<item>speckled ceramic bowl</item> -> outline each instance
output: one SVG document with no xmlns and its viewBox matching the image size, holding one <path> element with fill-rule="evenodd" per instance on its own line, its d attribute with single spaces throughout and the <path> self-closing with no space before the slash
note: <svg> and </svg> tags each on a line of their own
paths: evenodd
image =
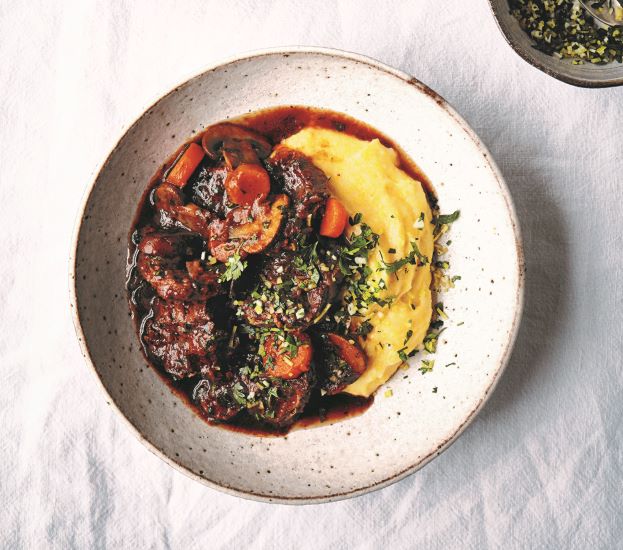
<svg viewBox="0 0 623 550">
<path fill-rule="evenodd" d="M 517 20 L 510 12 L 508 0 L 489 0 L 492 11 L 501 32 L 508 43 L 520 57 L 538 69 L 553 77 L 570 84 L 577 86 L 593 88 L 602 87 L 619 86 L 623 84 L 623 65 L 619 63 L 613 63 L 605 65 L 598 65 L 587 63 L 580 65 L 574 65 L 568 60 L 561 60 L 535 49 L 532 40 L 520 26 Z"/>
<path fill-rule="evenodd" d="M 71 267 L 71 299 L 77 332 L 85 358 L 97 375 L 107 399 L 145 446 L 172 466 L 206 485 L 246 498 L 287 503 L 314 503 L 355 496 L 390 484 L 417 470 L 444 450 L 472 420 L 495 385 L 509 357 L 521 314 L 524 271 L 519 231 L 511 197 L 488 152 L 467 125 L 444 100 L 412 77 L 359 55 L 323 49 L 291 48 L 255 53 L 228 61 L 185 82 L 151 106 L 124 134 L 103 165 L 87 195 L 78 221 Z M 206 423 L 173 394 L 143 358 L 125 298 L 126 241 L 138 201 L 156 167 L 185 140 L 209 124 L 247 112 L 285 104 L 307 105 L 341 111 L 372 125 L 399 143 L 432 180 L 444 212 L 461 209 L 461 219 L 452 228 L 451 272 L 463 276 L 459 284 L 442 297 L 450 319 L 439 346 L 433 371 L 424 375 L 416 369 L 421 358 L 415 357 L 409 370 L 402 370 L 379 392 L 373 405 L 364 414 L 335 424 L 294 431 L 284 437 L 263 438 L 230 431 Z"/>
</svg>

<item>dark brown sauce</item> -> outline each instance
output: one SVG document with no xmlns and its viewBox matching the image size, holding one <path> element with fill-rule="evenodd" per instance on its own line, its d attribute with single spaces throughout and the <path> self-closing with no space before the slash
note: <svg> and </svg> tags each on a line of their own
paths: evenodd
<svg viewBox="0 0 623 550">
<path fill-rule="evenodd" d="M 398 144 L 374 128 L 345 114 L 322 109 L 300 106 L 287 106 L 258 111 L 232 120 L 230 121 L 248 126 L 265 135 L 275 144 L 306 127 L 313 127 L 326 128 L 339 131 L 367 141 L 378 139 L 385 146 L 394 149 L 398 154 L 399 168 L 415 179 L 421 182 L 428 194 L 434 195 L 433 187 L 427 177 L 402 149 Z"/>
<path fill-rule="evenodd" d="M 156 172 L 149 182 L 140 202 L 132 227 L 129 239 L 128 268 L 128 286 L 130 297 L 130 307 L 145 358 L 176 396 L 208 423 L 231 431 L 265 437 L 282 436 L 294 430 L 330 424 L 362 414 L 373 404 L 374 395 L 367 398 L 343 394 L 323 397 L 315 390 L 303 412 L 293 425 L 282 429 L 268 427 L 257 423 L 251 419 L 232 424 L 215 422 L 207 419 L 192 399 L 193 388 L 196 384 L 196 380 L 174 380 L 160 367 L 152 363 L 145 350 L 141 331 L 142 321 L 149 312 L 149 301 L 155 295 L 149 286 L 138 289 L 132 278 L 136 278 L 135 261 L 136 243 L 132 242 L 135 229 L 147 224 L 153 215 L 153 206 L 151 202 L 151 194 L 154 188 L 161 180 L 166 170 L 189 142 L 201 142 L 202 133 L 179 147 Z M 372 127 L 347 115 L 332 111 L 301 106 L 285 106 L 255 112 L 227 121 L 250 127 L 263 134 L 275 144 L 306 127 L 317 127 L 333 129 L 367 141 L 377 138 L 384 146 L 393 148 L 398 154 L 399 167 L 411 177 L 421 182 L 431 202 L 436 202 L 434 191 L 427 177 L 396 143 Z M 138 295 L 138 300 L 131 299 L 134 294 Z"/>
<path fill-rule="evenodd" d="M 248 419 L 239 421 L 235 424 L 224 424 L 207 421 L 211 424 L 216 425 L 232 431 L 264 437 L 276 437 L 285 435 L 295 430 L 314 427 L 322 425 L 329 425 L 364 413 L 372 404 L 374 400 L 374 395 L 367 398 L 349 395 L 344 393 L 333 396 L 320 397 L 318 393 L 314 391 L 307 405 L 299 418 L 290 426 L 283 428 L 270 428 Z"/>
</svg>

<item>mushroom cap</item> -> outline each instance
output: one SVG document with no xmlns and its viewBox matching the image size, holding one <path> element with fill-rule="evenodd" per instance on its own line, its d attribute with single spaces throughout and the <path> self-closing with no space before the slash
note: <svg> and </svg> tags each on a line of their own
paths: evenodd
<svg viewBox="0 0 623 550">
<path fill-rule="evenodd" d="M 202 146 L 208 156 L 216 161 L 223 152 L 233 153 L 240 161 L 253 163 L 253 160 L 268 158 L 272 150 L 272 146 L 268 140 L 260 134 L 250 129 L 240 125 L 229 123 L 219 123 L 207 128 L 202 137 Z M 255 159 L 249 157 L 255 156 Z"/>
</svg>

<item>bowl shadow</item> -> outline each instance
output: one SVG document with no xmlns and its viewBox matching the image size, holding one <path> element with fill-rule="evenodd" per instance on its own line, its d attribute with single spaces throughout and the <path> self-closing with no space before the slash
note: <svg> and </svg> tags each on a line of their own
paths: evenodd
<svg viewBox="0 0 623 550">
<path fill-rule="evenodd" d="M 551 364 L 547 358 L 564 326 L 569 303 L 570 288 L 569 261 L 569 246 L 564 216 L 545 185 L 545 173 L 529 163 L 530 154 L 522 155 L 522 168 L 515 172 L 501 168 L 515 203 L 522 230 L 526 272 L 523 316 L 512 355 L 498 386 L 481 413 L 483 419 L 499 414 L 516 400 L 521 399 L 540 378 L 545 376 Z M 512 158 L 510 150 L 506 155 L 498 153 L 497 158 Z"/>
</svg>

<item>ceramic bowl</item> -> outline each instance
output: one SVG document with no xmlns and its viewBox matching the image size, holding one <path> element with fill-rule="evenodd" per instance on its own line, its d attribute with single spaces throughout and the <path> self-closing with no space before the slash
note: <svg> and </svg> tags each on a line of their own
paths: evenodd
<svg viewBox="0 0 623 550">
<path fill-rule="evenodd" d="M 602 87 L 618 86 L 623 84 L 623 64 L 613 63 L 606 65 L 598 65 L 587 63 L 580 65 L 574 65 L 568 60 L 563 60 L 547 55 L 533 47 L 534 42 L 520 26 L 517 20 L 510 12 L 508 0 L 489 0 L 492 11 L 501 32 L 508 43 L 520 57 L 538 69 L 553 77 L 562 81 L 576 86 L 593 88 Z"/>
<path fill-rule="evenodd" d="M 110 406 L 115 409 L 145 446 L 172 466 L 207 486 L 247 498 L 286 503 L 315 503 L 355 496 L 390 484 L 417 470 L 444 450 L 472 420 L 495 385 L 509 357 L 521 315 L 524 270 L 518 226 L 511 197 L 489 153 L 468 126 L 442 98 L 414 78 L 362 56 L 327 49 L 291 48 L 255 53 L 224 62 L 183 83 L 149 107 L 118 141 L 88 192 L 78 220 L 71 269 L 71 298 L 75 323 L 84 356 L 98 377 Z M 440 297 L 450 317 L 436 356 L 436 367 L 425 375 L 417 370 L 421 357 L 412 358 L 410 369 L 401 371 L 378 392 L 374 404 L 362 415 L 333 424 L 292 431 L 285 437 L 260 437 L 231 431 L 206 423 L 172 393 L 142 355 L 126 299 L 125 286 L 127 240 L 138 201 L 155 169 L 185 140 L 212 123 L 252 111 L 286 104 L 306 105 L 340 111 L 368 123 L 398 142 L 433 182 L 444 213 L 461 209 L 461 219 L 453 226 L 449 259 L 453 273 L 463 277 L 456 287 Z"/>
</svg>

